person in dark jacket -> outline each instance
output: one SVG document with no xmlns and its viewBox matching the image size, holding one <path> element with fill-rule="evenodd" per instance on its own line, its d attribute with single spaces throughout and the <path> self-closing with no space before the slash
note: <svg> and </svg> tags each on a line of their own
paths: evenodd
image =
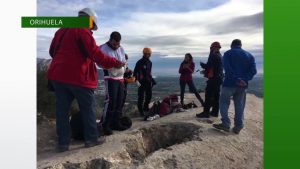
<svg viewBox="0 0 300 169">
<path fill-rule="evenodd" d="M 248 52 L 242 49 L 242 44 L 240 39 L 234 39 L 231 44 L 231 49 L 225 52 L 223 58 L 223 62 L 225 73 L 225 77 L 224 82 L 222 86 L 220 100 L 220 113 L 222 117 L 221 119 L 222 123 L 218 124 L 213 124 L 213 128 L 214 127 L 221 130 L 228 131 L 230 130 L 230 120 L 228 116 L 228 110 L 230 103 L 231 97 L 233 98 L 235 111 L 234 120 L 234 126 L 232 131 L 237 134 L 243 129 L 244 125 L 244 111 L 246 99 L 246 90 L 248 86 L 248 81 L 250 81 L 254 76 L 257 73 L 255 60 L 253 56 Z"/>
<path fill-rule="evenodd" d="M 97 87 L 98 79 L 96 67 L 95 63 L 96 63 L 106 68 L 120 67 L 124 66 L 124 63 L 113 58 L 99 50 L 94 38 L 93 38 L 91 30 L 97 30 L 97 16 L 95 12 L 87 7 L 79 11 L 79 17 L 87 17 L 91 16 L 93 18 L 94 24 L 92 28 L 60 28 L 55 34 L 50 46 L 49 53 L 52 58 L 52 61 L 48 70 L 47 77 L 53 86 L 55 91 L 56 101 L 56 129 L 58 137 L 58 143 L 57 152 L 63 152 L 69 150 L 70 136 L 69 112 L 72 101 L 76 99 L 78 103 L 82 117 L 84 129 L 85 147 L 89 147 L 97 145 L 104 142 L 103 137 L 98 139 L 98 133 L 96 121 L 96 107 L 94 95 L 94 91 Z"/>
<path fill-rule="evenodd" d="M 205 93 L 205 99 L 204 110 L 203 112 L 196 115 L 196 117 L 201 118 L 209 118 L 210 116 L 217 117 L 218 117 L 219 107 L 220 88 L 222 83 L 223 77 L 222 55 L 221 56 L 220 50 L 221 46 L 219 42 L 213 42 L 210 47 L 210 52 L 207 63 L 206 64 L 201 62 L 200 64 L 201 66 L 204 70 L 203 72 L 205 77 L 208 78 Z M 213 109 L 210 111 L 211 107 Z"/>
<path fill-rule="evenodd" d="M 194 93 L 197 98 L 201 104 L 203 106 L 204 106 L 204 102 L 197 90 L 193 82 L 192 74 L 193 74 L 195 68 L 195 64 L 194 64 L 192 55 L 189 53 L 187 53 L 186 52 L 184 61 L 182 62 L 179 69 L 180 77 L 180 98 L 180 102 L 183 107 L 184 105 L 184 96 L 186 83 L 189 87 L 189 90 Z"/>
<path fill-rule="evenodd" d="M 152 87 L 157 84 L 156 83 L 152 76 L 152 63 L 150 60 L 151 55 L 152 51 L 150 48 L 146 47 L 143 50 L 143 57 L 137 62 L 135 67 L 134 70 L 134 77 L 136 78 L 136 82 L 139 88 L 138 89 L 138 109 L 141 116 L 144 116 L 144 111 L 149 111 L 149 104 L 151 100 L 152 96 Z"/>
</svg>

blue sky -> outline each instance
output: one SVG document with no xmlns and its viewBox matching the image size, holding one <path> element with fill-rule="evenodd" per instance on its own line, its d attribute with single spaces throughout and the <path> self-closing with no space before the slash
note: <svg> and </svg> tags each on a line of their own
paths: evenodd
<svg viewBox="0 0 300 169">
<path fill-rule="evenodd" d="M 132 0 L 128 1 L 120 0 L 99 0 L 95 1 L 81 0 L 37 0 L 37 16 L 76 16 L 78 11 L 85 7 L 93 8 L 98 13 L 100 24 L 99 30 L 93 33 L 98 45 L 101 45 L 107 41 L 109 36 L 112 31 L 119 31 L 122 35 L 122 40 L 121 44 L 129 55 L 132 65 L 140 58 L 143 47 L 148 46 L 154 51 L 152 59 L 159 62 L 159 58 L 171 59 L 178 58 L 183 58 L 184 54 L 188 52 L 195 57 L 207 57 L 210 44 L 214 41 L 218 41 L 222 44 L 221 54 L 230 48 L 230 44 L 233 39 L 238 38 L 242 40 L 243 44 L 243 48 L 253 53 L 259 63 L 261 73 L 263 62 L 263 0 L 163 0 Z M 49 58 L 48 50 L 52 37 L 57 29 L 38 29 L 37 38 L 37 51 L 38 57 L 45 58 Z"/>
</svg>

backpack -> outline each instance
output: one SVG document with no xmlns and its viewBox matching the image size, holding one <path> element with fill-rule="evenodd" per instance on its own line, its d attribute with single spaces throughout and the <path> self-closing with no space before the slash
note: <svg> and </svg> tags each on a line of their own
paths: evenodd
<svg viewBox="0 0 300 169">
<path fill-rule="evenodd" d="M 84 140 L 84 129 L 82 117 L 82 113 L 80 111 L 76 113 L 71 115 L 70 120 L 71 133 L 71 137 L 76 140 Z M 97 125 L 98 134 L 100 137 L 102 129 L 101 128 L 101 124 L 100 126 L 98 122 Z"/>
<path fill-rule="evenodd" d="M 160 114 L 160 108 L 161 104 L 160 101 L 155 101 L 150 109 L 148 114 L 144 117 L 145 122 L 147 118 L 150 117 L 151 117 L 157 114 Z"/>
<path fill-rule="evenodd" d="M 164 98 L 163 101 L 164 102 L 170 105 L 173 105 L 174 103 L 177 104 L 179 102 L 177 94 L 173 94 L 169 95 L 169 96 Z"/>
<path fill-rule="evenodd" d="M 120 118 L 120 122 L 124 127 L 125 125 L 127 130 L 128 129 L 132 126 L 132 121 L 129 117 L 125 116 L 124 116 Z"/>
<path fill-rule="evenodd" d="M 159 114 L 161 117 L 166 115 L 170 113 L 171 113 L 170 110 L 170 105 L 168 103 L 164 102 L 163 101 L 160 105 L 160 110 Z"/>
<path fill-rule="evenodd" d="M 84 140 L 84 130 L 82 118 L 82 115 L 79 111 L 78 113 L 72 114 L 70 118 L 71 134 L 73 139 L 78 140 Z"/>
</svg>

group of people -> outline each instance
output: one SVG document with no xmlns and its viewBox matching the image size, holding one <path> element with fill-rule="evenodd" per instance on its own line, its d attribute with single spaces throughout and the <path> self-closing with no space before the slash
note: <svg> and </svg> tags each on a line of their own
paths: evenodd
<svg viewBox="0 0 300 169">
<path fill-rule="evenodd" d="M 192 77 L 195 67 L 191 54 L 187 53 L 184 60 L 181 64 L 179 71 L 180 75 L 181 73 L 180 80 L 181 92 L 180 96 L 182 106 L 184 103 L 184 97 L 185 85 L 188 84 L 190 91 L 194 93 L 204 108 L 203 107 L 203 112 L 196 114 L 196 118 L 209 118 L 210 116 L 217 117 L 220 110 L 222 124 L 212 124 L 215 128 L 229 132 L 231 123 L 228 114 L 231 97 L 234 102 L 235 111 L 233 132 L 237 134 L 243 129 L 244 125 L 243 121 L 244 119 L 244 111 L 246 99 L 246 90 L 248 86 L 248 82 L 252 79 L 257 72 L 255 60 L 253 56 L 248 52 L 242 49 L 242 42 L 238 39 L 234 39 L 231 44 L 231 49 L 225 52 L 223 58 L 220 52 L 221 46 L 219 42 L 213 42 L 210 47 L 210 51 L 207 64 L 200 62 L 200 66 L 204 69 L 201 73 L 208 79 L 205 91 L 205 101 L 202 100 L 194 85 Z M 224 76 L 223 70 L 226 72 Z"/>
<path fill-rule="evenodd" d="M 150 59 L 152 52 L 151 48 L 145 47 L 143 50 L 143 57 L 137 61 L 133 72 L 127 66 L 128 55 L 120 44 L 121 40 L 121 34 L 115 31 L 111 33 L 109 41 L 99 46 L 96 45 L 96 42 L 92 35 L 92 30 L 96 31 L 99 25 L 96 12 L 89 8 L 84 8 L 78 12 L 78 17 L 92 17 L 93 21 L 93 28 L 60 28 L 56 33 L 51 43 L 49 51 L 52 61 L 49 67 L 47 77 L 49 81 L 53 86 L 55 92 L 56 102 L 56 127 L 58 139 L 58 144 L 57 148 L 58 152 L 63 152 L 69 150 L 70 136 L 69 112 L 72 101 L 76 98 L 81 113 L 84 130 L 85 147 L 91 147 L 101 144 L 105 141 L 104 137 L 99 137 L 96 120 L 96 103 L 94 95 L 94 91 L 97 87 L 98 78 L 96 65 L 103 69 L 105 82 L 106 96 L 101 122 L 104 135 L 111 135 L 115 129 L 121 131 L 126 129 L 119 120 L 122 116 L 122 111 L 127 93 L 127 84 L 134 82 L 138 85 L 138 103 L 137 105 L 140 115 L 143 116 L 149 111 L 149 106 L 152 96 L 152 87 L 157 84 L 152 75 L 152 63 Z M 181 90 L 180 99 L 181 104 L 184 105 L 184 94 L 186 83 L 189 87 L 191 92 L 195 93 L 196 97 L 204 108 L 203 112 L 195 115 L 200 118 L 207 118 L 211 116 L 218 117 L 219 107 L 222 118 L 222 124 L 214 124 L 214 127 L 222 130 L 229 131 L 230 127 L 230 121 L 228 117 L 228 109 L 232 95 L 235 105 L 235 126 L 232 130 L 237 134 L 243 127 L 243 119 L 246 96 L 246 90 L 248 83 L 256 73 L 255 61 L 252 55 L 241 48 L 241 41 L 236 39 L 232 42 L 231 49 L 224 54 L 223 61 L 220 52 L 221 45 L 218 41 L 211 44 L 209 57 L 207 64 L 201 63 L 201 67 L 204 69 L 203 73 L 208 79 L 205 94 L 205 100 L 204 102 L 196 89 L 192 77 L 195 67 L 192 55 L 187 53 L 184 60 L 181 64 L 179 69 L 180 77 L 180 86 Z M 225 78 L 223 83 L 223 65 L 225 72 Z M 220 90 L 222 82 L 223 84 L 220 97 Z"/>
</svg>

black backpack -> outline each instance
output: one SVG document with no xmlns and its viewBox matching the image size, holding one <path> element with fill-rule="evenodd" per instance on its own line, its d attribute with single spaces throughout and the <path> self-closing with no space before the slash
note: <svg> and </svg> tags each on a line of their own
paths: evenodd
<svg viewBox="0 0 300 169">
<path fill-rule="evenodd" d="M 120 122 L 124 127 L 125 125 L 128 130 L 132 125 L 132 121 L 129 117 L 125 116 L 124 116 L 120 118 Z"/>
<path fill-rule="evenodd" d="M 72 114 L 70 118 L 71 134 L 72 138 L 76 140 L 84 140 L 84 128 L 82 118 L 82 113 L 80 113 L 80 110 L 78 113 Z M 101 125 L 100 125 L 97 123 L 98 134 L 99 136 L 103 133 L 101 133 L 102 129 L 101 130 Z"/>
<path fill-rule="evenodd" d="M 78 113 L 72 114 L 70 118 L 70 122 L 72 138 L 76 140 L 84 140 L 84 130 L 82 118 L 82 115 L 79 111 Z"/>
<path fill-rule="evenodd" d="M 148 114 L 144 117 L 144 121 L 147 121 L 147 118 L 150 117 L 151 117 L 157 114 L 160 114 L 160 105 L 161 105 L 160 101 L 155 101 L 150 109 Z"/>
</svg>

